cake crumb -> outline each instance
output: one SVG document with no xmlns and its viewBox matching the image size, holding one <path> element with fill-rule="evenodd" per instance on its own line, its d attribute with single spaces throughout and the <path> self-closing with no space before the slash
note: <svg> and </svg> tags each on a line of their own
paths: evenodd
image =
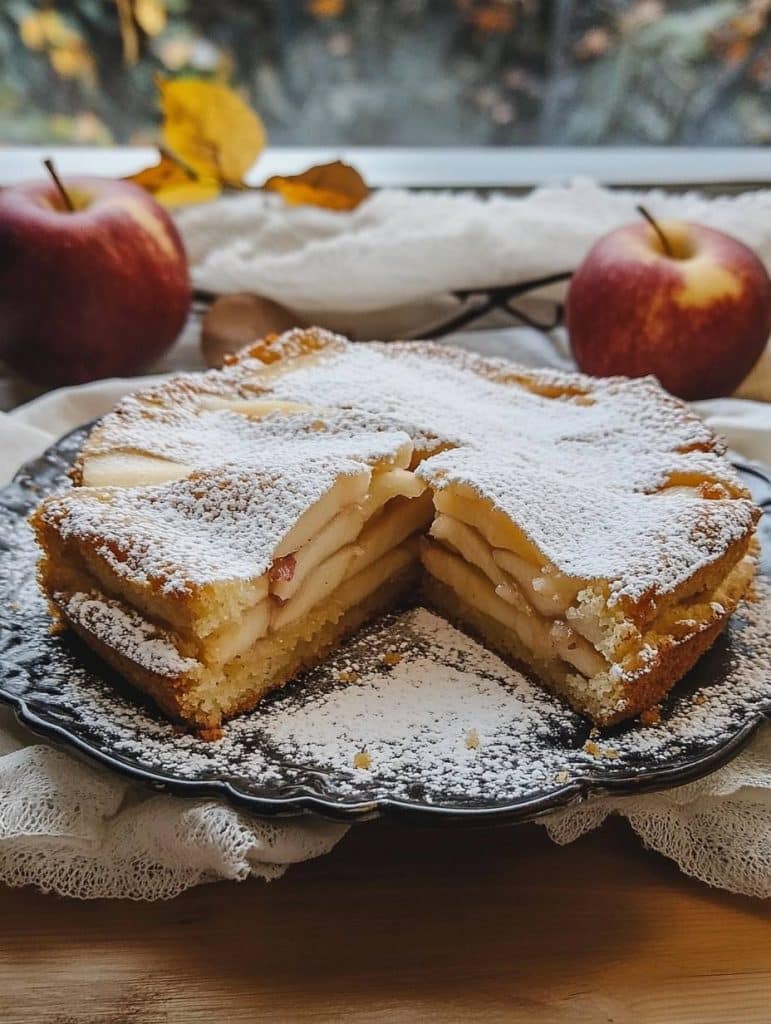
<svg viewBox="0 0 771 1024">
<path fill-rule="evenodd" d="M 478 749 L 480 745 L 480 741 L 478 733 L 476 729 L 472 728 L 466 733 L 465 740 L 465 746 L 469 749 Z"/>
<path fill-rule="evenodd" d="M 559 784 L 563 784 L 569 782 L 569 773 L 563 770 L 556 773 L 554 777 L 554 781 Z"/>
<path fill-rule="evenodd" d="M 402 660 L 402 655 L 398 652 L 393 650 L 389 650 L 382 656 L 382 663 L 389 667 L 397 666 Z"/>
<path fill-rule="evenodd" d="M 702 693 L 696 693 L 693 698 L 693 703 L 696 705 L 703 705 L 706 701 L 706 696 Z"/>
<path fill-rule="evenodd" d="M 730 493 L 724 485 L 716 481 L 704 481 L 699 486 L 698 490 L 703 498 L 711 500 L 717 500 L 726 499 L 731 497 Z"/>
<path fill-rule="evenodd" d="M 347 669 L 337 672 L 337 680 L 343 683 L 350 684 L 357 682 L 360 678 L 359 673 L 351 669 Z"/>
<path fill-rule="evenodd" d="M 370 755 L 365 748 L 355 753 L 353 760 L 353 766 L 358 769 L 366 770 L 370 769 L 372 762 L 371 756 Z"/>
<path fill-rule="evenodd" d="M 655 705 L 643 711 L 640 715 L 640 721 L 647 726 L 659 725 L 661 721 L 661 709 L 659 705 Z"/>
<path fill-rule="evenodd" d="M 618 759 L 619 753 L 616 749 L 609 747 L 603 747 L 591 740 L 587 740 L 583 747 L 585 752 L 594 757 L 608 759 Z"/>
</svg>

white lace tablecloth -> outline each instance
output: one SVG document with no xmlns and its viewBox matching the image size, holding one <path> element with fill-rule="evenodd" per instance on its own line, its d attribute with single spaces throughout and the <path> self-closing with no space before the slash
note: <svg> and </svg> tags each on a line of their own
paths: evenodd
<svg viewBox="0 0 771 1024">
<path fill-rule="evenodd" d="M 451 287 L 505 283 L 574 266 L 597 234 L 634 216 L 635 197 L 582 183 L 570 188 L 542 190 L 525 199 L 479 200 L 475 198 L 382 192 L 350 215 L 281 206 L 260 194 L 186 211 L 179 217 L 198 286 L 222 290 L 249 289 L 289 304 L 321 322 L 365 334 L 379 321 L 383 334 L 448 306 L 433 296 Z M 279 877 L 290 864 L 328 852 L 345 834 L 347 827 L 312 817 L 262 822 L 221 802 L 161 796 L 39 741 L 0 708 L 0 880 L 79 897 L 164 898 L 207 880 Z M 557 842 L 568 842 L 600 824 L 611 812 L 625 816 L 643 841 L 707 883 L 758 897 L 771 895 L 771 728 L 766 727 L 732 763 L 700 782 L 656 794 L 590 801 L 542 819 L 549 833 Z M 118 397 L 138 385 L 132 381 L 109 381 L 53 392 L 0 417 L 0 480 L 7 480 L 23 461 L 38 454 L 63 432 L 106 411 Z M 771 465 L 771 407 L 760 400 L 771 400 L 771 362 L 764 358 L 735 398 L 696 403 L 696 408 L 741 456 Z M 771 267 L 771 192 L 759 192 L 729 199 L 647 196 L 645 201 L 656 213 L 688 216 L 735 233 L 751 243 Z M 529 330 L 501 330 L 464 336 L 465 343 L 530 364 L 571 365 L 563 334 L 549 340 Z M 190 332 L 164 363 L 164 367 L 200 365 L 194 338 Z M 18 381 L 2 381 L 5 404 L 28 393 Z"/>
</svg>

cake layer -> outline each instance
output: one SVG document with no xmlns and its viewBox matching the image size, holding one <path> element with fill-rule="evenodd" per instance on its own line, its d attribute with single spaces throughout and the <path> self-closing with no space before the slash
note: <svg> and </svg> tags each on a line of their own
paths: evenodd
<svg viewBox="0 0 771 1024">
<path fill-rule="evenodd" d="M 539 467 L 537 474 L 525 460 L 513 455 L 501 466 L 468 449 L 453 449 L 422 463 L 416 473 L 434 489 L 436 509 L 476 528 L 497 552 L 496 561 L 513 573 L 532 571 L 531 586 L 538 587 L 544 605 L 550 596 L 567 603 L 577 591 L 590 587 L 601 593 L 607 604 L 643 626 L 667 603 L 701 589 L 714 569 L 720 577 L 744 554 L 759 513 L 750 498 L 729 496 L 724 490 L 717 497 L 706 497 L 688 490 L 642 494 L 620 489 L 601 490 L 591 477 L 576 478 L 551 467 Z M 553 589 L 558 583 L 561 597 Z"/>
<path fill-rule="evenodd" d="M 427 572 L 424 589 L 430 602 L 459 622 L 466 623 L 504 655 L 536 670 L 538 677 L 546 681 L 576 709 L 591 716 L 599 724 L 607 726 L 645 709 L 652 693 L 657 701 L 694 662 L 724 625 L 754 575 L 754 556 L 743 556 L 717 588 L 707 590 L 666 611 L 645 633 L 639 633 L 632 624 L 622 657 L 608 660 L 563 618 L 545 617 L 525 602 L 511 604 L 500 596 L 500 588 L 473 564 L 441 543 L 424 541 L 421 558 Z"/>
<path fill-rule="evenodd" d="M 542 620 L 544 624 L 560 625 L 560 633 L 574 650 L 584 651 L 582 657 L 587 658 L 590 644 L 608 662 L 615 662 L 617 672 L 626 672 L 625 661 L 646 645 L 648 634 L 661 631 L 662 623 L 674 630 L 687 611 L 688 622 L 693 624 L 693 605 L 709 603 L 711 595 L 730 569 L 744 557 L 749 546 L 749 538 L 728 549 L 722 557 L 719 572 L 712 568 L 699 575 L 700 585 L 682 588 L 676 600 L 674 594 L 647 608 L 648 614 L 643 621 L 639 616 L 626 617 L 623 605 L 608 603 L 603 581 L 577 581 L 556 572 L 548 565 L 534 563 L 506 549 L 492 547 L 478 529 L 440 512 L 431 525 L 430 534 L 438 543 L 437 557 L 441 555 L 441 548 L 448 549 L 485 576 L 484 589 L 493 596 L 503 618 L 508 614 Z M 509 605 L 509 611 L 499 601 Z"/>
<path fill-rule="evenodd" d="M 242 418 L 230 408 L 207 410 L 202 424 L 173 409 L 170 418 L 185 428 L 162 455 L 141 451 L 138 445 L 122 451 L 99 448 L 98 437 L 76 472 L 83 481 L 94 478 L 93 463 L 104 486 L 81 486 L 44 502 L 33 518 L 44 550 L 56 550 L 56 558 L 43 560 L 41 575 L 47 591 L 58 588 L 57 576 L 71 563 L 82 563 L 108 594 L 130 602 L 146 615 L 192 636 L 204 636 L 222 628 L 271 592 L 288 601 L 322 559 L 331 557 L 346 537 L 352 542 L 375 509 L 405 490 L 419 494 L 424 488 L 406 468 L 413 452 L 409 438 L 383 420 L 375 421 L 348 410 L 297 412 L 297 404 L 270 402 L 266 416 Z M 167 411 L 156 402 L 136 398 L 134 405 L 162 418 Z M 173 467 L 168 479 L 159 484 L 160 467 Z M 152 426 L 163 437 L 163 425 L 152 419 Z M 181 441 L 187 446 L 183 477 Z"/>
<path fill-rule="evenodd" d="M 167 713 L 204 731 L 217 731 L 223 720 L 255 706 L 261 698 L 301 670 L 318 663 L 330 649 L 375 615 L 389 609 L 415 591 L 418 577 L 418 549 L 416 541 L 410 541 L 391 550 L 364 570 L 347 578 L 330 597 L 280 629 L 252 640 L 237 653 L 223 651 L 224 661 L 212 665 L 181 653 L 184 643 L 179 636 L 143 618 L 135 609 L 89 588 L 88 576 L 78 579 L 82 589 L 55 592 L 51 597 L 63 621 L 134 685 L 151 696 Z"/>
<path fill-rule="evenodd" d="M 444 614 L 452 621 L 473 634 L 508 660 L 521 666 L 580 713 L 588 716 L 600 727 L 610 726 L 630 718 L 657 704 L 692 667 L 719 635 L 754 575 L 754 560 L 748 556 L 740 561 L 716 593 L 721 599 L 714 602 L 698 630 L 691 630 L 684 636 L 671 635 L 659 637 L 654 656 L 632 676 L 619 679 L 612 670 L 594 681 L 572 670 L 562 660 L 537 660 L 517 632 L 468 600 L 466 595 L 460 593 L 431 573 L 424 575 L 422 583 L 424 599 L 429 606 Z"/>
</svg>

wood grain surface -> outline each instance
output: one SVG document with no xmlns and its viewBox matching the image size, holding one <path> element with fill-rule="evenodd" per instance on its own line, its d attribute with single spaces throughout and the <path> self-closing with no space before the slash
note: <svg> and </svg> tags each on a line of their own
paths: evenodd
<svg viewBox="0 0 771 1024">
<path fill-rule="evenodd" d="M 424 830 L 381 824 L 358 826 L 327 857 L 294 867 L 279 882 L 220 883 L 196 888 L 169 902 L 150 904 L 109 901 L 75 902 L 23 890 L 0 890 L 0 1020 L 5 1024 L 142 1024 L 351 1021 L 373 1023 L 531 1022 L 535 1024 L 751 1024 L 771 1021 L 771 911 L 767 904 L 713 890 L 682 875 L 668 860 L 644 850 L 625 824 L 618 821 L 566 848 L 556 847 L 537 825 L 481 830 Z"/>
</svg>

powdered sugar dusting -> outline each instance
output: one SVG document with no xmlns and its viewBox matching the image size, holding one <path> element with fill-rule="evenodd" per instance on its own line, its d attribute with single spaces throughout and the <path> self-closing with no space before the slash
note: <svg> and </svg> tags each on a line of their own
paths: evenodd
<svg viewBox="0 0 771 1024">
<path fill-rule="evenodd" d="M 144 404 L 133 395 L 123 401 L 116 414 L 109 415 L 96 427 L 87 445 L 88 451 L 95 454 L 127 449 L 151 454 L 202 472 L 217 471 L 224 468 L 243 472 L 254 467 L 259 470 L 267 458 L 275 464 L 285 459 L 296 474 L 303 459 L 331 457 L 358 459 L 370 464 L 389 456 L 395 448 L 409 443 L 409 437 L 391 418 L 344 408 L 328 408 L 318 400 L 309 411 L 274 414 L 256 420 L 232 410 L 200 408 L 199 403 L 207 394 L 193 391 L 188 385 L 181 395 L 173 388 L 165 399 L 172 405 Z M 234 401 L 240 398 L 231 388 L 230 396 Z M 182 396 L 188 404 L 178 404 Z"/>
<path fill-rule="evenodd" d="M 527 532 L 543 554 L 566 574 L 587 579 L 611 579 L 613 592 L 638 598 L 644 594 L 658 595 L 677 587 L 706 565 L 720 558 L 730 544 L 741 540 L 753 526 L 757 512 L 751 499 L 705 500 L 695 494 L 641 494 L 613 484 L 613 471 L 609 470 L 598 497 L 598 480 L 585 459 L 577 459 L 577 473 L 568 475 L 562 466 L 546 460 L 534 471 L 531 452 L 511 452 L 503 465 L 468 448 L 457 448 L 434 457 L 417 472 L 439 490 L 452 482 L 472 486 L 519 524 L 527 524 Z"/>
<path fill-rule="evenodd" d="M 522 758 L 529 757 L 528 776 L 538 771 L 536 751 L 548 732 L 549 716 L 556 712 L 552 702 L 522 676 L 428 610 L 417 608 L 349 645 L 342 656 L 346 667 L 336 673 L 356 681 L 327 686 L 328 668 L 312 674 L 306 682 L 312 695 L 306 699 L 297 693 L 276 698 L 263 725 L 271 745 L 280 757 L 328 767 L 346 778 L 348 786 L 357 787 L 356 753 L 366 751 L 368 777 L 401 785 L 400 796 L 407 796 L 404 780 L 411 778 L 413 787 L 431 778 L 452 790 L 461 778 L 465 795 L 482 795 L 494 776 L 509 773 L 511 786 L 521 786 L 513 777 L 522 771 Z M 471 731 L 477 735 L 475 747 L 465 741 Z M 519 755 L 512 761 L 511 752 L 515 744 Z"/>
<path fill-rule="evenodd" d="M 308 506 L 319 500 L 341 475 L 360 473 L 362 465 L 329 455 L 323 459 L 310 457 L 294 468 L 285 458 L 273 462 L 267 456 L 262 466 L 246 472 L 227 468 L 164 485 L 141 488 L 82 488 L 51 500 L 46 507 L 45 517 L 57 523 L 64 539 L 73 536 L 92 546 L 119 576 L 141 584 L 152 583 L 168 594 L 189 592 L 196 587 L 219 581 L 248 580 L 261 576 L 270 566 L 274 550 Z"/>
<path fill-rule="evenodd" d="M 170 678 L 196 670 L 197 664 L 193 659 L 181 657 L 170 636 L 118 602 L 82 593 L 75 593 L 65 600 L 63 596 L 59 597 L 64 606 L 70 620 L 81 625 L 92 633 L 96 638 L 109 646 L 120 650 L 142 668 Z"/>
<path fill-rule="evenodd" d="M 45 504 L 45 514 L 65 539 L 73 536 L 90 547 L 120 576 L 140 585 L 151 582 L 167 594 L 184 593 L 208 583 L 259 578 L 269 567 L 276 548 L 307 509 L 318 501 L 340 477 L 358 474 L 410 444 L 410 438 L 387 419 L 338 408 L 271 416 L 255 421 L 228 410 L 192 412 L 190 408 L 149 403 L 149 414 L 139 413 L 143 403 L 134 396 L 92 434 L 91 450 L 96 454 L 128 448 L 187 466 L 188 476 L 169 483 L 137 487 L 76 488 Z M 192 389 L 188 380 L 181 394 L 190 396 Z M 130 423 L 130 445 L 124 428 Z"/>
<path fill-rule="evenodd" d="M 653 380 L 598 380 L 575 374 L 525 370 L 501 360 L 487 359 L 430 344 L 350 344 L 325 332 L 295 330 L 278 341 L 296 355 L 305 339 L 313 340 L 313 357 L 265 366 L 249 356 L 223 371 L 177 378 L 123 403 L 99 425 L 88 450 L 136 449 L 214 473 L 223 466 L 251 467 L 268 445 L 353 456 L 344 434 L 350 431 L 362 456 L 371 460 L 380 438 L 408 438 L 425 455 L 441 447 L 453 449 L 424 459 L 419 472 L 436 488 L 457 481 L 475 489 L 515 522 L 562 572 L 585 579 L 610 579 L 614 593 L 634 600 L 671 592 L 749 532 L 756 514 L 752 503 L 741 496 L 737 479 L 711 432 L 683 404 L 665 394 Z M 256 396 L 312 406 L 309 416 L 272 417 L 254 423 L 235 413 L 206 410 L 207 395 L 240 399 Z M 717 490 L 708 497 L 664 487 L 682 482 L 715 482 Z M 312 424 L 319 413 L 339 424 L 322 434 L 313 434 Z"/>
</svg>

